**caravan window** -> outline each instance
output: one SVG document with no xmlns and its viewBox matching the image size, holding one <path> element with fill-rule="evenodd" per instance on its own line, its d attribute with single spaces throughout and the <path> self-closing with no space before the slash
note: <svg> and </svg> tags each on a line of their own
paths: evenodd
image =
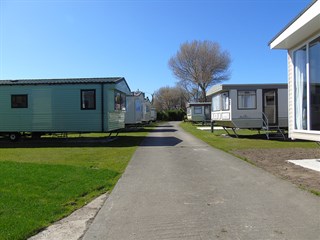
<svg viewBox="0 0 320 240">
<path fill-rule="evenodd" d="M 212 97 L 212 111 L 221 111 L 219 110 L 225 111 L 229 110 L 229 92 L 222 92 L 224 93 L 217 94 Z"/>
<path fill-rule="evenodd" d="M 303 46 L 293 52 L 294 76 L 294 110 L 295 130 L 320 130 L 320 117 L 319 119 L 320 111 L 320 67 L 319 69 L 320 61 L 320 37 L 317 38 Z"/>
<path fill-rule="evenodd" d="M 309 126 L 310 130 L 320 130 L 320 117 L 319 119 L 320 113 L 320 66 L 320 37 L 318 37 L 318 38 L 312 41 L 309 45 L 309 102 L 309 116 L 310 122 Z"/>
<path fill-rule="evenodd" d="M 142 112 L 142 108 L 141 101 L 139 99 L 135 99 L 135 111 L 138 112 Z"/>
<path fill-rule="evenodd" d="M 126 95 L 123 93 L 119 91 L 115 91 L 115 110 L 123 110 L 127 109 L 125 108 L 126 104 Z"/>
<path fill-rule="evenodd" d="M 250 90 L 246 91 L 238 91 L 238 109 L 256 109 L 256 91 L 254 90 Z"/>
<path fill-rule="evenodd" d="M 224 111 L 229 110 L 229 92 L 223 92 L 225 93 L 221 93 L 221 100 L 222 110 Z"/>
<path fill-rule="evenodd" d="M 212 111 L 220 111 L 221 109 L 220 103 L 221 101 L 220 94 L 217 94 L 213 96 L 212 99 Z"/>
<path fill-rule="evenodd" d="M 95 90 L 81 90 L 81 109 L 84 110 L 91 110 L 96 109 L 96 94 Z"/>
<path fill-rule="evenodd" d="M 202 114 L 202 107 L 200 106 L 195 106 L 194 109 L 194 114 Z"/>
<path fill-rule="evenodd" d="M 11 95 L 11 108 L 28 108 L 28 95 Z"/>
</svg>

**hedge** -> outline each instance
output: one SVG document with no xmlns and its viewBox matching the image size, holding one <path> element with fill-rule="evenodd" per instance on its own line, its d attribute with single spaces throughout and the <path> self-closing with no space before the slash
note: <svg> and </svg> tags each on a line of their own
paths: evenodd
<svg viewBox="0 0 320 240">
<path fill-rule="evenodd" d="M 168 111 L 163 111 L 157 112 L 157 120 L 164 121 L 180 121 L 184 120 L 184 118 L 186 114 L 183 110 L 166 110 Z"/>
</svg>

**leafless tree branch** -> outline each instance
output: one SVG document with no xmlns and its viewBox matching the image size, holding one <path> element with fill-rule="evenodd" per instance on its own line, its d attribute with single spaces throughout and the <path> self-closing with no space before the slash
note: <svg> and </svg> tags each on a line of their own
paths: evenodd
<svg viewBox="0 0 320 240">
<path fill-rule="evenodd" d="M 227 51 L 221 51 L 220 46 L 218 43 L 210 41 L 192 41 L 191 43 L 187 42 L 181 45 L 175 56 L 171 57 L 168 64 L 174 75 L 179 80 L 179 84 L 187 90 L 191 96 L 198 93 L 199 88 L 201 91 L 201 96 L 200 101 L 207 101 L 206 92 L 211 86 L 230 78 L 230 73 L 228 70 L 231 62 L 230 55 Z"/>
</svg>

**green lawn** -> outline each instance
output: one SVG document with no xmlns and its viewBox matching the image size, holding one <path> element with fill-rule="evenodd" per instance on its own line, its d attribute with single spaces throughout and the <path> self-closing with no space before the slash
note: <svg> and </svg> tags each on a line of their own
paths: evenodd
<svg viewBox="0 0 320 240">
<path fill-rule="evenodd" d="M 123 172 L 137 147 L 150 129 L 140 129 L 140 131 L 123 132 L 119 134 L 118 138 L 110 142 L 104 140 L 106 135 L 97 134 L 85 135 L 80 138 L 56 139 L 51 138 L 36 140 L 27 139 L 20 142 L 12 143 L 0 138 L 0 239 L 26 239 L 52 223 L 76 210 L 97 196 L 112 189 Z"/>
<path fill-rule="evenodd" d="M 263 134 L 259 135 L 257 131 L 245 130 L 238 130 L 237 133 L 239 136 L 239 138 L 234 137 L 226 137 L 226 132 L 223 130 L 215 130 L 213 134 L 209 131 L 198 130 L 196 125 L 187 122 L 183 122 L 179 125 L 188 132 L 212 146 L 227 152 L 230 153 L 234 150 L 242 149 L 255 148 L 261 149 L 262 148 L 317 148 L 318 146 L 315 142 L 301 141 L 294 141 L 286 140 L 288 141 L 278 140 L 267 140 Z"/>
</svg>

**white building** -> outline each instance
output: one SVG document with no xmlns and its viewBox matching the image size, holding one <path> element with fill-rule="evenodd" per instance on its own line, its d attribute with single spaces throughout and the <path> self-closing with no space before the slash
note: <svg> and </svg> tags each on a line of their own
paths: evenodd
<svg viewBox="0 0 320 240">
<path fill-rule="evenodd" d="M 296 139 L 302 139 L 316 141 L 320 141 L 320 0 L 315 0 L 291 22 L 277 35 L 270 41 L 269 45 L 271 49 L 284 49 L 288 51 L 288 97 L 289 119 L 289 137 Z"/>
</svg>

